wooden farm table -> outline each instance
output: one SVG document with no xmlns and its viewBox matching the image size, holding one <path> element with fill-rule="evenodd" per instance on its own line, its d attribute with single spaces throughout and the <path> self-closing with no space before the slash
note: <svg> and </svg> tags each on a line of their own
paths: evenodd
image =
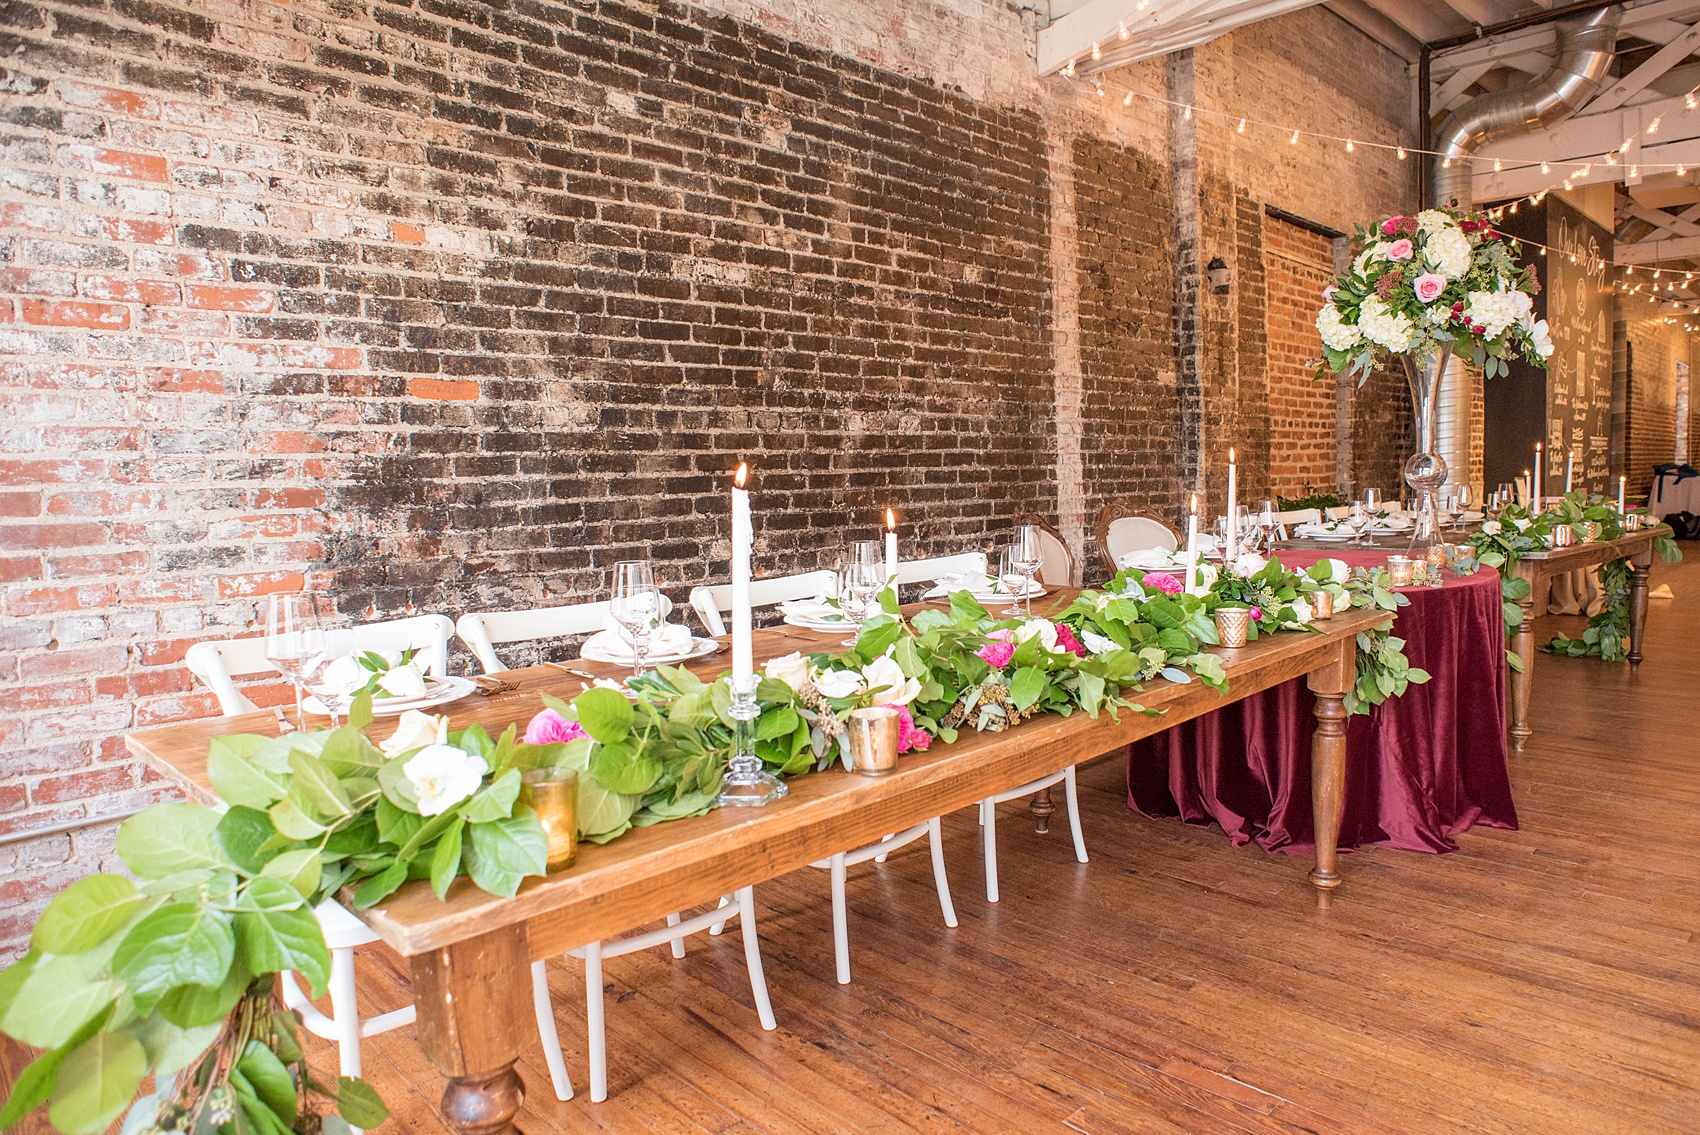
<svg viewBox="0 0 1700 1135">
<path fill-rule="evenodd" d="M 1509 734 L 1513 750 L 1521 752 L 1532 730 L 1528 722 L 1528 709 L 1532 685 L 1534 645 L 1533 619 L 1546 614 L 1551 585 L 1554 577 L 1627 557 L 1632 567 L 1628 661 L 1633 668 L 1643 660 L 1641 650 L 1647 605 L 1648 581 L 1656 537 L 1673 533 L 1669 526 L 1661 524 L 1616 538 L 1523 554 L 1513 569 L 1516 576 L 1530 582 L 1529 593 L 1516 603 L 1523 609 L 1524 619 L 1512 637 L 1512 648 L 1523 663 L 1521 671 L 1513 669 L 1510 675 Z"/>
<path fill-rule="evenodd" d="M 1335 864 L 1345 776 L 1344 695 L 1355 677 L 1355 635 L 1388 620 L 1387 613 L 1354 609 L 1319 625 L 1320 633 L 1282 633 L 1222 654 L 1231 688 L 1224 698 L 1199 683 L 1150 682 L 1136 700 L 1164 714 L 1041 716 L 1002 734 L 964 731 L 956 743 L 905 757 L 897 773 L 877 779 L 832 771 L 797 778 L 784 799 L 762 808 L 720 808 L 705 816 L 636 829 L 605 846 L 581 845 L 575 866 L 526 883 L 512 900 L 493 897 L 460 878 L 441 902 L 424 882 L 411 883 L 362 916 L 385 941 L 410 959 L 420 1045 L 447 1080 L 442 1111 L 465 1135 L 493 1135 L 510 1130 L 524 1091 L 514 1065 L 526 1031 L 513 1025 L 529 1016 L 529 964 L 597 940 L 608 939 L 749 885 L 753 885 L 1101 754 L 1124 751 L 1128 743 L 1303 674 L 1316 697 L 1312 766 L 1317 851 L 1310 879 L 1320 889 L 1338 886 Z M 205 801 L 212 796 L 206 773 L 208 743 L 215 735 L 277 730 L 269 713 L 179 724 L 128 736 L 128 749 Z M 579 693 L 583 679 L 548 667 L 505 672 L 521 689 L 489 698 L 473 696 L 447 708 L 455 728 L 482 722 L 493 734 L 539 710 L 538 690 L 569 698 Z M 842 632 L 827 634 L 782 627 L 756 632 L 756 657 L 837 649 Z M 619 667 L 580 662 L 573 667 L 598 675 L 619 676 Z M 709 677 L 725 668 L 717 657 L 691 667 Z M 1074 593 L 1056 594 L 1060 609 Z"/>
</svg>

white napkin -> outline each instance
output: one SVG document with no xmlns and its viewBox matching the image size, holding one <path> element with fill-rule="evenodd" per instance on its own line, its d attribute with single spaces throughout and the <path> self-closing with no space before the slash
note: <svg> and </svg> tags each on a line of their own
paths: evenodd
<svg viewBox="0 0 1700 1135">
<path fill-rule="evenodd" d="M 824 597 L 784 601 L 780 606 L 783 614 L 805 620 L 820 622 L 845 622 L 843 610 L 835 602 L 830 602 Z"/>
<path fill-rule="evenodd" d="M 689 628 L 681 624 L 665 623 L 649 637 L 645 656 L 652 658 L 681 657 L 691 652 L 694 640 Z M 604 629 L 589 638 L 582 649 L 591 649 L 611 657 L 629 659 L 633 656 L 633 647 L 623 630 L 610 614 L 603 619 Z"/>
<path fill-rule="evenodd" d="M 1185 553 L 1171 553 L 1159 548 L 1139 549 L 1125 553 L 1119 559 L 1119 566 L 1123 568 L 1156 569 L 1173 566 L 1175 556 Z"/>
<path fill-rule="evenodd" d="M 1295 535 L 1311 537 L 1336 534 L 1342 532 L 1352 531 L 1349 525 L 1344 522 L 1307 522 L 1295 526 Z"/>
</svg>

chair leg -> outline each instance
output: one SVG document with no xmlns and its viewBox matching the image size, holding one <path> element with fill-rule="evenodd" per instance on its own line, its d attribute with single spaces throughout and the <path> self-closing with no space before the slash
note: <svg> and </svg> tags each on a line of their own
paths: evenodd
<svg viewBox="0 0 1700 1135">
<path fill-rule="evenodd" d="M 354 951 L 351 947 L 332 950 L 332 967 L 328 985 L 341 1075 L 359 1078 L 362 1068 L 360 1026 L 355 991 Z"/>
<path fill-rule="evenodd" d="M 565 1063 L 548 988 L 545 961 L 534 961 L 531 968 L 534 1009 L 541 1041 L 553 1088 L 558 1099 L 562 1101 L 571 1100 L 575 1095 Z"/>
<path fill-rule="evenodd" d="M 836 972 L 838 984 L 850 984 L 850 973 L 846 919 L 846 888 L 847 870 L 844 853 L 839 853 L 831 857 L 831 894 Z"/>
<path fill-rule="evenodd" d="M 721 935 L 725 927 L 725 922 L 721 921 L 713 924 L 710 928 L 709 933 L 713 936 L 717 936 Z M 727 907 L 731 902 L 728 896 L 722 895 L 717 905 L 717 909 L 721 909 Z"/>
<path fill-rule="evenodd" d="M 745 887 L 736 892 L 736 904 L 738 908 L 747 966 L 759 1018 L 764 1029 L 770 1031 L 776 1028 L 776 1022 L 771 1005 L 765 978 L 754 911 L 753 887 Z"/>
<path fill-rule="evenodd" d="M 944 921 L 948 927 L 956 927 L 958 922 L 950 894 L 942 846 L 941 822 L 939 817 L 934 817 L 929 822 L 929 839 L 934 876 Z"/>
<path fill-rule="evenodd" d="M 878 864 L 886 863 L 889 853 L 883 851 L 875 857 L 874 862 Z M 889 842 L 895 833 L 889 833 L 883 836 L 881 842 Z"/>
<path fill-rule="evenodd" d="M 674 937 L 670 941 L 672 956 L 676 959 L 681 959 L 685 957 L 685 942 L 684 935 Z M 669 926 L 677 926 L 682 921 L 679 912 L 673 912 L 668 915 L 666 921 Z"/>
<path fill-rule="evenodd" d="M 982 832 L 987 898 L 988 902 L 995 903 L 999 901 L 997 854 L 995 818 L 995 804 L 990 800 L 982 801 Z"/>
<path fill-rule="evenodd" d="M 1085 863 L 1089 861 L 1086 850 L 1080 821 L 1075 771 L 1075 766 L 1069 766 L 1066 771 L 1065 782 L 1066 805 L 1078 862 Z"/>
<path fill-rule="evenodd" d="M 603 1102 L 607 1096 L 606 1050 L 602 955 L 602 942 L 596 941 L 586 946 L 584 954 L 591 1096 L 592 1102 Z"/>
</svg>

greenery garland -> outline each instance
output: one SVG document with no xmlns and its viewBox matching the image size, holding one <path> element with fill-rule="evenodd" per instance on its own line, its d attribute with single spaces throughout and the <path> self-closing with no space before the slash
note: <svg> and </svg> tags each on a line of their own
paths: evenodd
<svg viewBox="0 0 1700 1135">
<path fill-rule="evenodd" d="M 208 777 L 223 809 L 181 803 L 155 804 L 120 825 L 116 853 L 132 875 L 96 874 L 68 886 L 42 911 L 25 956 L 0 973 L 0 1031 L 44 1052 L 22 1072 L 0 1114 L 8 1128 L 45 1103 L 52 1125 L 66 1135 L 97 1135 L 126 1111 L 149 1074 L 159 1089 L 130 1112 L 129 1129 L 148 1135 L 340 1135 L 379 1124 L 387 1113 L 375 1090 L 356 1078 L 318 1081 L 303 1060 L 298 1017 L 276 1001 L 278 974 L 295 973 L 321 996 L 332 964 L 312 907 L 342 891 L 358 909 L 382 901 L 408 880 L 426 880 L 441 898 L 463 874 L 484 891 L 504 897 L 547 869 L 545 833 L 520 794 L 522 773 L 543 766 L 578 770 L 581 836 L 604 843 L 633 828 L 713 809 L 733 739 L 728 678 L 706 682 L 683 668 L 661 667 L 627 684 L 599 683 L 568 703 L 548 697 L 521 737 L 517 723 L 494 739 L 478 724 L 450 733 L 446 719 L 410 711 L 381 746 L 370 741 L 371 693 L 360 693 L 341 729 L 217 737 L 208 750 Z M 1038 713 L 1156 713 L 1128 697 L 1157 676 L 1226 690 L 1211 611 L 1248 591 L 1264 602 L 1262 630 L 1312 629 L 1308 596 L 1327 589 L 1342 609 L 1354 603 L 1392 612 L 1403 602 L 1381 572 L 1349 571 L 1336 560 L 1292 573 L 1273 560 L 1221 573 L 1206 596 L 1184 595 L 1172 574 L 1124 571 L 1103 591 L 1085 591 L 1050 618 L 997 618 L 964 591 L 950 595 L 950 608 L 902 616 L 889 589 L 848 652 L 774 659 L 758 687 L 757 752 L 773 772 L 796 776 L 847 757 L 843 720 L 861 704 L 899 704 L 905 749 L 954 740 L 962 729 L 998 731 Z M 1358 713 L 1425 680 L 1385 628 L 1358 635 L 1358 681 L 1347 702 Z"/>
</svg>

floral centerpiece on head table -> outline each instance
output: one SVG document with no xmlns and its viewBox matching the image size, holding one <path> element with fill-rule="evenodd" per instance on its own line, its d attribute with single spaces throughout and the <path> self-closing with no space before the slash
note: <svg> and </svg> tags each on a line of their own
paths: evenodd
<svg viewBox="0 0 1700 1135">
<path fill-rule="evenodd" d="M 1553 349 L 1547 322 L 1534 318 L 1533 298 L 1541 287 L 1533 264 L 1520 264 L 1521 244 L 1502 235 L 1486 218 L 1445 208 L 1389 217 L 1367 231 L 1360 227 L 1352 243 L 1358 251 L 1350 267 L 1325 290 L 1316 325 L 1325 350 L 1316 373 L 1353 373 L 1361 386 L 1371 369 L 1397 357 L 1406 371 L 1413 401 L 1419 452 L 1406 463 L 1405 478 L 1422 502 L 1411 540 L 1411 551 L 1421 555 L 1436 542 L 1438 527 L 1434 495 L 1447 478 L 1447 464 L 1435 449 L 1438 391 L 1450 353 L 1469 359 L 1489 378 L 1508 372 L 1508 360 L 1521 359 L 1544 369 Z"/>
</svg>

